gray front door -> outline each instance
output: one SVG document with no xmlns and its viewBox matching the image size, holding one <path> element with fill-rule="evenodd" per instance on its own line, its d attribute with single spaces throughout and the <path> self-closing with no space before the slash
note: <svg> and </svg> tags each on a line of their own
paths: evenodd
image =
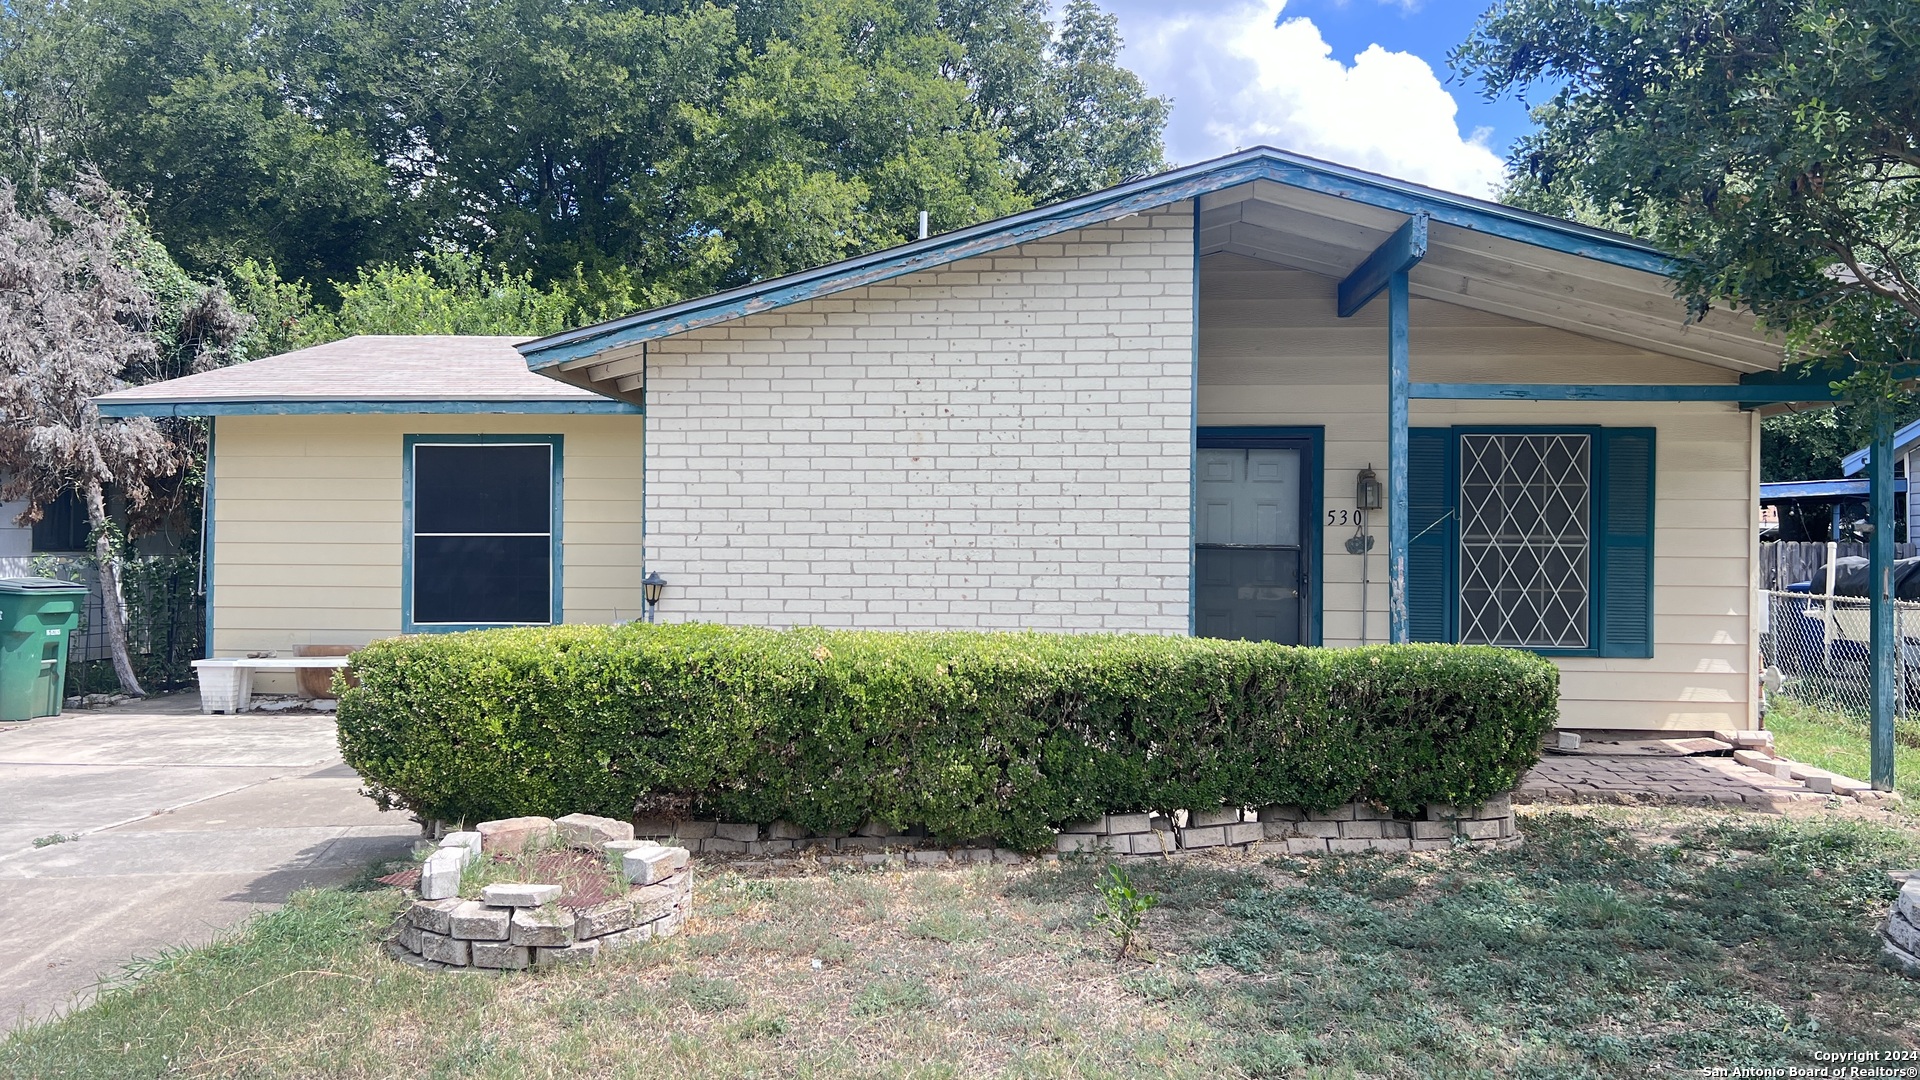
<svg viewBox="0 0 1920 1080">
<path fill-rule="evenodd" d="M 1198 451 L 1198 513 L 1195 560 L 1197 587 L 1196 632 L 1201 636 L 1298 644 L 1302 642 L 1303 549 L 1302 450 L 1290 448 L 1204 448 Z"/>
</svg>

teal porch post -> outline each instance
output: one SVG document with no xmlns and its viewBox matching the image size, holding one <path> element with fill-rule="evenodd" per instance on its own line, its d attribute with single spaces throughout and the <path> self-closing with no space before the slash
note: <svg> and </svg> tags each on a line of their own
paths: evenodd
<svg viewBox="0 0 1920 1080">
<path fill-rule="evenodd" d="M 1408 477 L 1410 366 L 1409 343 L 1409 275 L 1404 269 L 1391 276 L 1388 287 L 1389 310 L 1388 511 L 1389 641 L 1395 645 L 1409 642 L 1407 587 L 1407 564 L 1409 541 L 1409 512 Z"/>
<path fill-rule="evenodd" d="M 1870 609 L 1871 697 L 1870 746 L 1870 782 L 1875 789 L 1886 791 L 1894 788 L 1894 734 L 1896 649 L 1902 645 L 1896 631 L 1893 598 L 1893 567 L 1895 555 L 1893 417 L 1883 401 L 1874 403 L 1873 442 L 1869 464 L 1871 605 Z"/>
</svg>

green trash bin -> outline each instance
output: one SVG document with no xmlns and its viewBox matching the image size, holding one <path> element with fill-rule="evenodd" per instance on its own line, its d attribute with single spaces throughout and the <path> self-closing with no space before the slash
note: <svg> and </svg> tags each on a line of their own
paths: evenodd
<svg viewBox="0 0 1920 1080">
<path fill-rule="evenodd" d="M 0 578 L 0 721 L 16 721 L 58 715 L 62 710 L 69 637 L 77 626 L 89 590 L 83 584 L 38 577 Z"/>
</svg>

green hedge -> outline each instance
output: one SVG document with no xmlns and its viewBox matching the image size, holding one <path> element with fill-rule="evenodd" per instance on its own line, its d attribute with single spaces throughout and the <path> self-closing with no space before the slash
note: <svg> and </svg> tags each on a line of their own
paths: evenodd
<svg viewBox="0 0 1920 1080">
<path fill-rule="evenodd" d="M 1554 665 L 1531 654 L 1490 648 L 1429 645 L 1326 649 L 1156 636 L 762 630 L 697 624 L 500 630 L 381 640 L 351 658 L 361 685 L 342 694 L 338 712 L 341 750 L 377 797 L 432 818 L 463 822 L 520 814 L 694 814 L 761 823 L 784 819 L 818 831 L 853 828 L 869 820 L 925 827 L 942 839 L 992 838 L 1023 848 L 1048 843 L 1050 827 L 1111 812 L 1283 803 L 1325 808 L 1362 798 L 1403 811 L 1428 803 L 1473 804 L 1513 787 L 1556 720 L 1558 679 Z"/>
</svg>

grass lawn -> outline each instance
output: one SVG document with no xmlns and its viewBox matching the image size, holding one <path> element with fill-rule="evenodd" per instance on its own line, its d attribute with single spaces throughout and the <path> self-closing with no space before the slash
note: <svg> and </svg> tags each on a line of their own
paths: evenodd
<svg viewBox="0 0 1920 1080">
<path fill-rule="evenodd" d="M 1774 733 L 1776 748 L 1783 756 L 1861 780 L 1870 779 L 1867 721 L 1859 716 L 1826 710 L 1785 697 L 1769 697 L 1765 726 Z M 1911 809 L 1920 810 L 1920 721 L 1896 720 L 1895 787 L 1910 804 Z"/>
<path fill-rule="evenodd" d="M 1920 865 L 1920 835 L 1890 817 L 1793 819 L 1702 810 L 1591 809 L 1530 812 L 1519 849 L 1296 860 L 1195 859 L 1130 867 L 1138 886 L 1157 895 L 1146 958 L 1115 963 L 1111 940 L 1094 924 L 1102 862 L 749 878 L 703 869 L 689 932 L 595 967 L 508 977 L 422 974 L 381 957 L 374 944 L 402 903 L 393 891 L 310 891 L 223 942 L 162 957 L 88 1009 L 0 1042 L 0 1074 L 15 1077 L 976 1077 L 1644 1077 L 1712 1066 L 1812 1064 L 1816 1052 L 1920 1047 L 1920 985 L 1879 966 L 1873 925 L 1894 895 L 1886 869 Z"/>
</svg>

